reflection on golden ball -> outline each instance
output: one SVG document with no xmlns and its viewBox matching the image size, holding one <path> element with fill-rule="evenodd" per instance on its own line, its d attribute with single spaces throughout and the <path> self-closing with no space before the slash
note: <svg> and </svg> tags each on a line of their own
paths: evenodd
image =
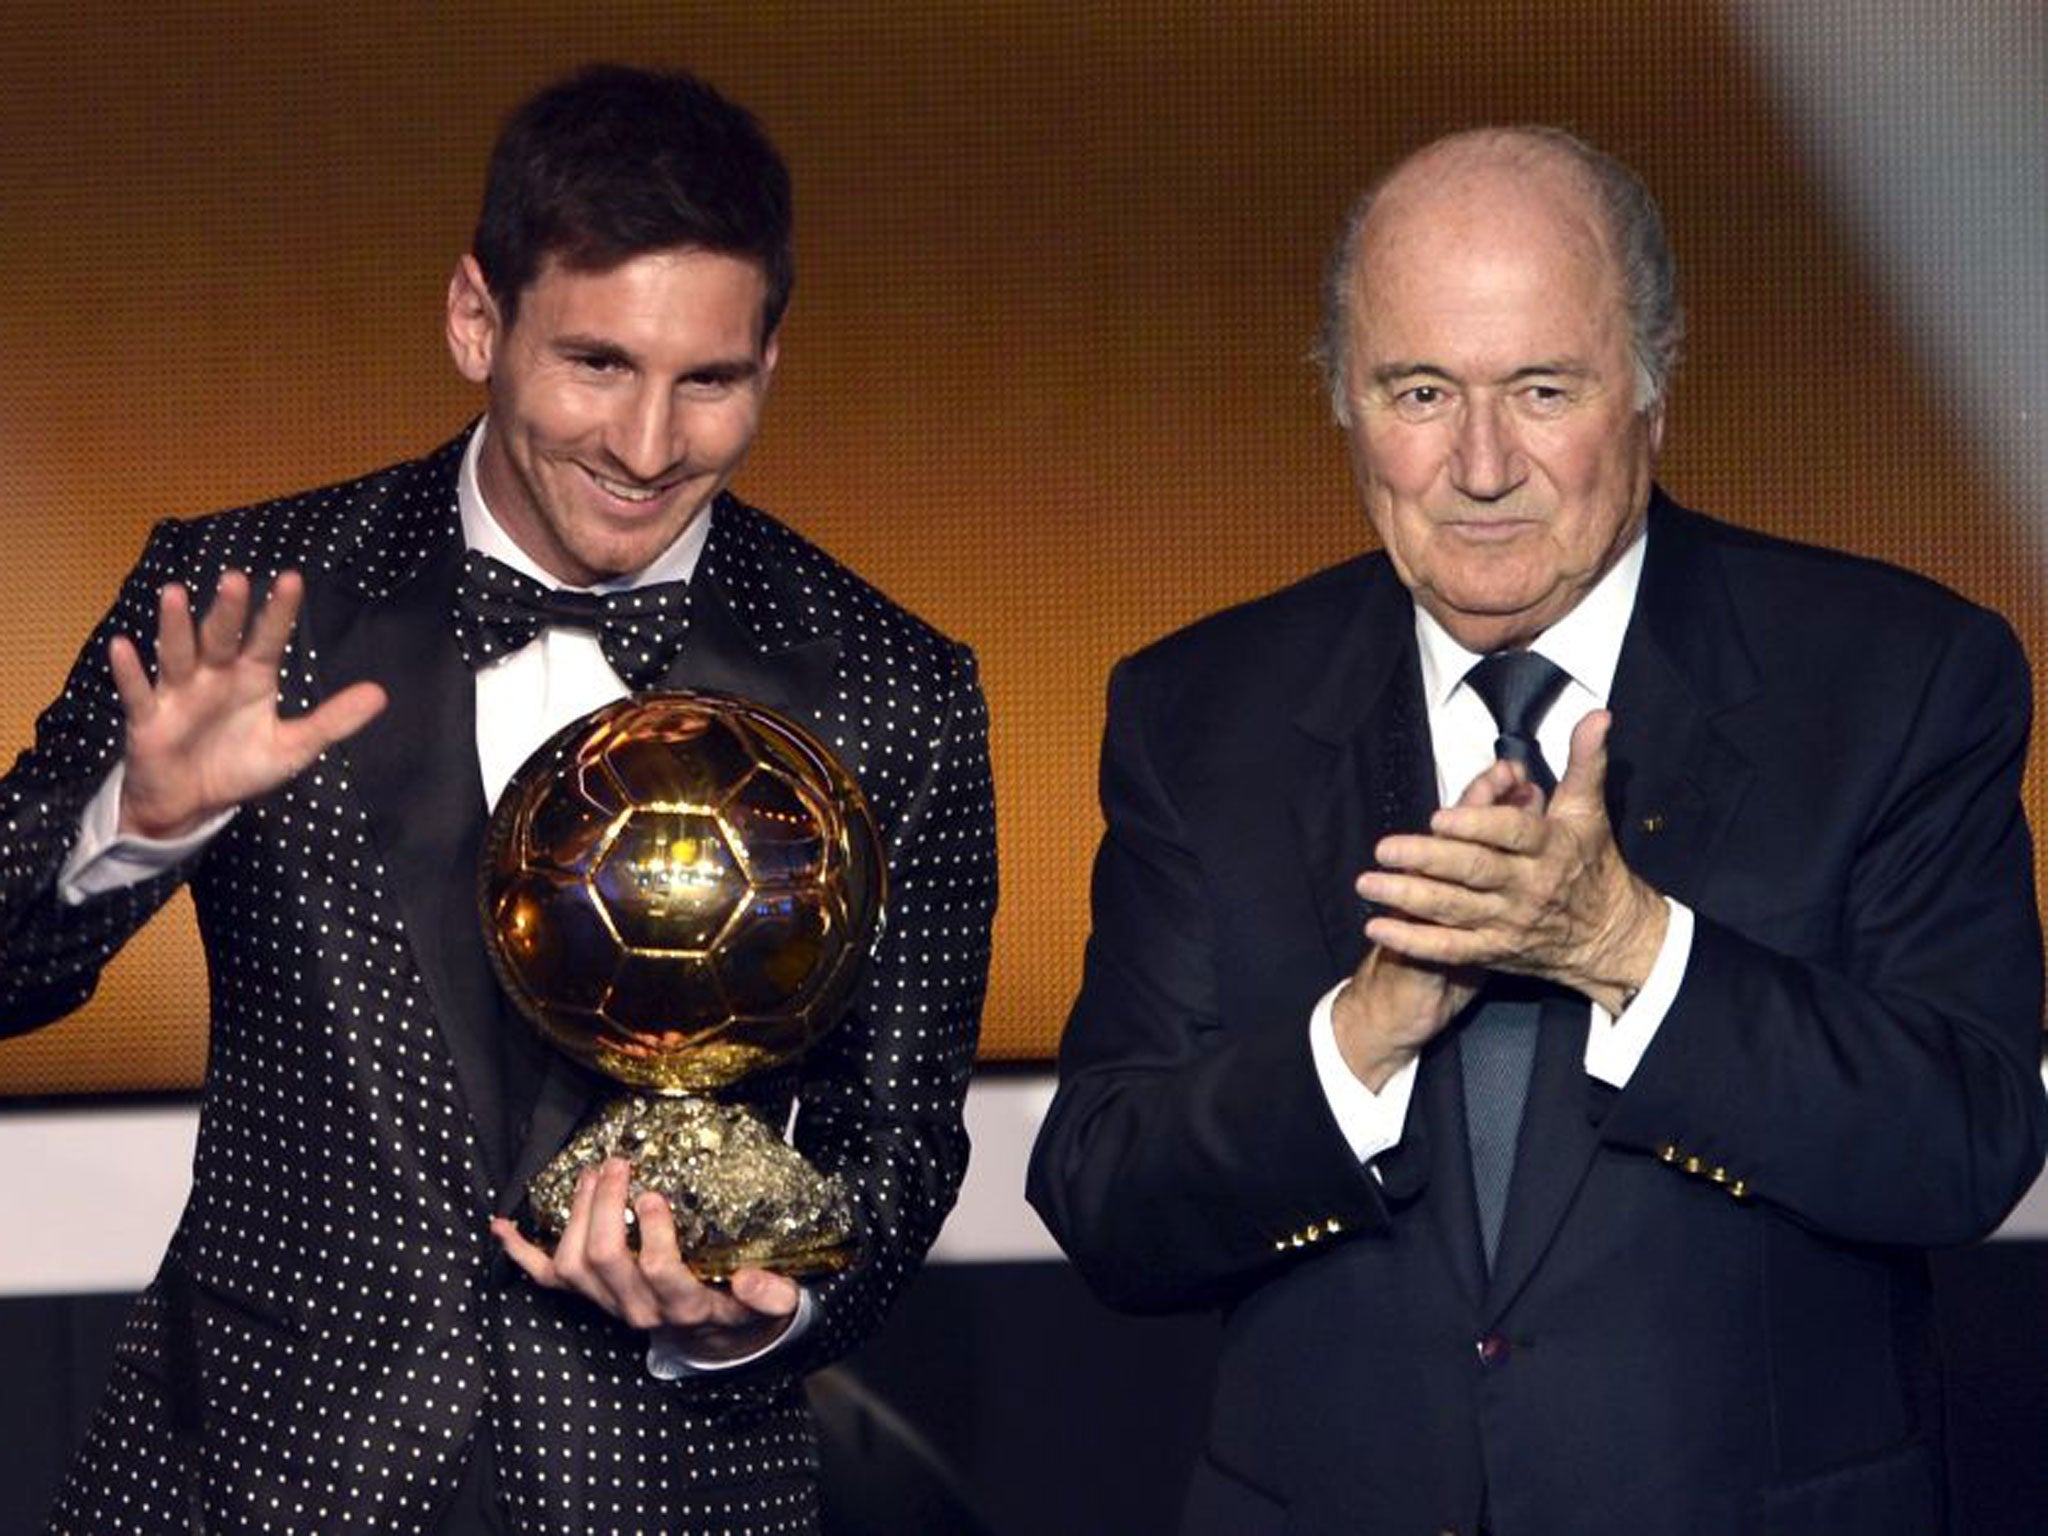
<svg viewBox="0 0 2048 1536">
<path fill-rule="evenodd" d="M 519 770 L 500 799 L 487 833 L 481 892 L 484 931 L 498 974 L 514 1000 L 560 1049 L 622 1083 L 667 1094 L 708 1091 L 798 1055 L 836 1022 L 879 921 L 885 876 L 873 823 L 859 788 L 821 743 L 790 720 L 760 705 L 718 693 L 641 694 L 594 711 L 548 740 Z"/>
</svg>

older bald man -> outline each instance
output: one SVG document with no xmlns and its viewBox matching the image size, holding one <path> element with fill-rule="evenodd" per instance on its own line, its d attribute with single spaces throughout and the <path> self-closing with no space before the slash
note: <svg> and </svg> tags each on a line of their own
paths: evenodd
<svg viewBox="0 0 2048 1536">
<path fill-rule="evenodd" d="M 1911 574 L 1737 530 L 1678 507 L 1652 481 L 1681 326 L 1672 261 L 1653 199 L 1626 167 L 1559 131 L 1468 132 L 1414 154 L 1358 206 L 1333 261 L 1323 353 L 1367 513 L 1383 549 L 1174 635 L 1121 664 L 1112 680 L 1092 937 L 1030 1194 L 1094 1288 L 1134 1311 L 1222 1306 L 1227 1318 L 1213 1414 L 1181 1528 L 1192 1536 L 1734 1536 L 1925 1536 L 1943 1529 L 1939 1389 L 1924 1251 L 1987 1235 L 2042 1167 L 2041 952 L 2020 786 L 2032 700 L 2024 661 L 2002 620 Z"/>
</svg>

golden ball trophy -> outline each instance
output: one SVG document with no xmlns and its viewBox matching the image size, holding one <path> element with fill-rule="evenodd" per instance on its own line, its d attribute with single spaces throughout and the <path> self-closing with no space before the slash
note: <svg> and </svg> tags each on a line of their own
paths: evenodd
<svg viewBox="0 0 2048 1536">
<path fill-rule="evenodd" d="M 499 800 L 486 836 L 480 887 L 482 923 L 495 970 L 516 1005 L 554 1047 L 632 1090 L 583 1128 L 527 1188 L 533 1225 L 551 1239 L 564 1229 L 580 1170 L 615 1155 L 633 1163 L 633 1195 L 653 1189 L 669 1201 L 685 1260 L 709 1281 L 750 1266 L 799 1275 L 843 1268 L 855 1258 L 854 1222 L 842 1181 L 818 1172 L 749 1109 L 711 1096 L 753 1074 L 794 1060 L 837 1023 L 880 923 L 886 877 L 878 838 L 861 790 L 821 742 L 789 719 L 756 703 L 712 692 L 651 692 L 606 705 L 561 730 L 526 760 Z"/>
</svg>

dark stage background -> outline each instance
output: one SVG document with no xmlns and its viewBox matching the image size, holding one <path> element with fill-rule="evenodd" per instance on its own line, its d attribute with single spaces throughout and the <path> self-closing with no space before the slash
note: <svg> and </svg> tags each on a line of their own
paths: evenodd
<svg viewBox="0 0 2048 1536">
<path fill-rule="evenodd" d="M 1065 1264 L 931 1265 L 914 1282 L 896 1316 L 848 1368 L 950 1466 L 992 1536 L 1168 1536 L 1177 1513 L 1179 1490 L 1196 1453 L 1217 1331 L 1209 1318 L 1133 1319 L 1113 1316 L 1094 1303 Z M 2048 1244 L 2006 1242 L 1939 1258 L 1938 1295 L 1951 1373 L 1950 1424 L 1954 1536 L 2038 1536 L 2048 1515 L 2048 1459 L 2041 1454 L 2048 1391 Z M 33 1531 L 91 1410 L 127 1298 L 101 1296 L 63 1301 L 0 1299 L 0 1351 L 11 1381 L 35 1386 L 0 1393 L 0 1434 L 10 1475 L 0 1479 L 0 1534 Z M 874 1536 L 961 1536 L 952 1529 L 903 1525 Z M 855 1466 L 859 1484 L 887 1475 L 872 1451 Z"/>
</svg>

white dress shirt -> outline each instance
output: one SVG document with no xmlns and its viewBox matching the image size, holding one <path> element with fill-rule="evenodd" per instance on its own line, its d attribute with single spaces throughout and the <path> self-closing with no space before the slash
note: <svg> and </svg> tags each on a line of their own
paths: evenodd
<svg viewBox="0 0 2048 1536">
<path fill-rule="evenodd" d="M 1639 537 L 1585 597 L 1529 647 L 1565 671 L 1567 685 L 1540 723 L 1537 735 L 1545 759 L 1561 779 L 1568 763 L 1571 731 L 1588 712 L 1606 707 L 1639 583 L 1647 544 L 1647 532 Z M 1482 656 L 1463 647 L 1418 605 L 1415 610 L 1416 633 L 1440 804 L 1449 805 L 1494 760 L 1498 729 L 1490 711 L 1464 678 Z M 1585 1060 L 1587 1074 L 1618 1088 L 1625 1086 L 1675 998 L 1690 950 L 1694 918 L 1689 908 L 1666 897 L 1670 923 L 1648 979 L 1618 1019 L 1593 1003 Z M 1341 981 L 1315 1005 L 1309 1027 L 1311 1050 L 1320 1083 L 1346 1140 L 1361 1161 L 1369 1161 L 1401 1141 L 1418 1065 L 1410 1061 L 1374 1094 L 1345 1066 L 1334 1035 L 1333 1006 Z"/>
</svg>

